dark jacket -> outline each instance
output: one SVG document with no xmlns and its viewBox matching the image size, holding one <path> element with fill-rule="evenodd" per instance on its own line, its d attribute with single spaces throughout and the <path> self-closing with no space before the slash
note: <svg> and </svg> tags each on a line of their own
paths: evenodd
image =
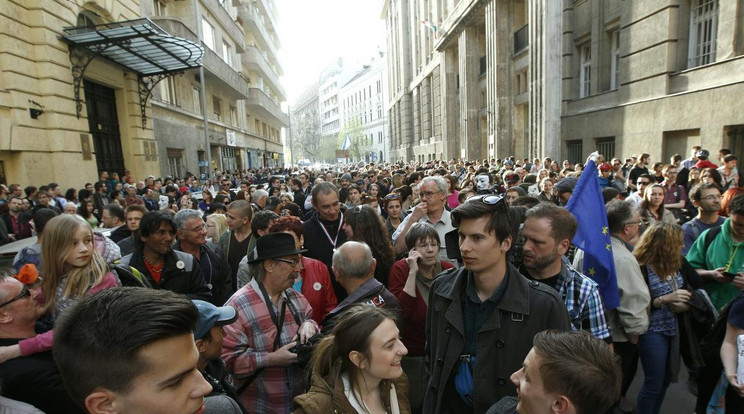
<svg viewBox="0 0 744 414">
<path fill-rule="evenodd" d="M 30 222 L 32 219 L 31 215 L 25 212 L 20 212 L 18 218 L 18 222 L 20 230 L 19 233 L 15 234 L 15 240 L 19 240 L 30 237 L 32 236 L 32 232 Z M 10 215 L 8 213 L 0 215 L 0 216 L 6 227 L 9 234 L 14 233 Z"/>
<path fill-rule="evenodd" d="M 200 260 L 206 260 L 205 255 L 208 256 L 208 263 L 211 264 L 211 274 L 206 274 L 202 273 L 205 278 L 205 282 L 210 289 L 212 294 L 212 299 L 209 301 L 216 306 L 222 306 L 230 297 L 234 292 L 231 278 L 230 277 L 230 267 L 225 256 L 223 256 L 219 246 L 213 243 L 208 242 L 200 247 L 201 251 L 201 256 Z M 181 244 L 179 239 L 174 246 L 175 251 L 180 251 Z"/>
<path fill-rule="evenodd" d="M 494 312 L 479 331 L 476 346 L 476 361 L 473 374 L 474 390 L 474 413 L 484 413 L 504 396 L 516 396 L 516 389 L 509 379 L 512 373 L 520 369 L 525 358 L 531 348 L 534 334 L 547 329 L 569 330 L 571 325 L 565 306 L 554 289 L 527 279 L 511 264 L 507 264 L 507 287 Z M 446 412 L 442 406 L 448 385 L 457 369 L 457 364 L 465 346 L 465 330 L 463 321 L 466 279 L 470 274 L 465 268 L 459 268 L 443 273 L 433 283 L 430 293 L 427 320 L 427 349 L 430 377 L 424 400 L 423 413 L 439 413 Z"/>
<path fill-rule="evenodd" d="M 204 282 L 202 272 L 192 255 L 176 250 L 172 250 L 164 257 L 165 262 L 159 283 L 157 284 L 145 266 L 141 249 L 136 249 L 133 253 L 123 257 L 119 264 L 125 267 L 134 267 L 144 279 L 150 287 L 158 289 L 164 289 L 183 294 L 189 298 L 210 301 L 212 297 L 210 290 Z"/>
<path fill-rule="evenodd" d="M 334 293 L 339 301 L 343 300 L 347 296 L 346 292 L 336 280 L 332 268 L 332 258 L 334 249 L 340 246 L 347 241 L 347 236 L 343 228 L 339 227 L 335 246 L 327 236 L 323 228 L 323 224 L 319 220 L 318 215 L 316 211 L 312 211 L 311 217 L 303 223 L 304 230 L 305 248 L 309 250 L 303 255 L 318 260 L 319 260 L 327 266 L 334 289 Z M 345 213 L 343 207 L 339 214 L 342 216 Z"/>
<path fill-rule="evenodd" d="M 398 320 L 397 326 L 401 327 L 400 314 L 400 305 L 396 297 L 387 288 L 374 278 L 370 278 L 368 281 L 361 285 L 358 289 L 348 296 L 335 308 L 327 315 L 323 319 L 321 323 L 322 329 L 322 333 L 329 335 L 339 316 L 343 314 L 350 306 L 363 303 L 382 308 L 392 311 Z"/>
<path fill-rule="evenodd" d="M 131 230 L 125 225 L 121 225 L 112 231 L 109 237 L 112 241 L 118 244 L 121 241 L 131 236 L 132 234 Z"/>
<path fill-rule="evenodd" d="M 293 414 L 324 414 L 328 413 L 343 414 L 357 414 L 357 412 L 351 405 L 346 397 L 343 382 L 336 367 L 328 376 L 318 375 L 313 375 L 311 388 L 308 392 L 296 397 L 293 402 Z M 391 384 L 395 386 L 399 409 L 401 414 L 411 414 L 408 396 L 408 379 L 403 375 L 391 381 L 384 380 L 381 384 L 381 397 L 387 412 L 391 413 L 390 394 Z"/>
</svg>

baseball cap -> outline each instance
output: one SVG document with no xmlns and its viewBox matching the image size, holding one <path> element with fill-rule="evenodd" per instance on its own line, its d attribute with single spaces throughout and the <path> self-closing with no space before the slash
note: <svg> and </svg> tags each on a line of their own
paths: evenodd
<svg viewBox="0 0 744 414">
<path fill-rule="evenodd" d="M 515 173 L 509 173 L 511 174 L 506 174 L 504 177 L 504 181 L 506 181 L 508 183 L 517 182 L 520 180 L 518 175 Z"/>
<path fill-rule="evenodd" d="M 612 168 L 611 164 L 605 162 L 605 163 L 600 164 L 599 169 L 601 171 L 608 171 L 612 170 Z"/>
<path fill-rule="evenodd" d="M 199 318 L 194 331 L 194 338 L 197 339 L 203 338 L 210 330 L 213 326 L 222 326 L 230 324 L 236 321 L 238 317 L 237 311 L 232 306 L 226 306 L 218 307 L 208 302 L 200 300 L 192 300 L 192 301 L 199 311 Z"/>
<path fill-rule="evenodd" d="M 559 181 L 554 185 L 554 189 L 557 193 L 566 192 L 573 192 L 578 180 L 577 178 L 570 177 L 564 178 Z"/>
</svg>

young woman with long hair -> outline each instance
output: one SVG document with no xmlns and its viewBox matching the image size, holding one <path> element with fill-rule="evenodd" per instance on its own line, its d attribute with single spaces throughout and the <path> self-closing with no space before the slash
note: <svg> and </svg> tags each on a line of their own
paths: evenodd
<svg viewBox="0 0 744 414">
<path fill-rule="evenodd" d="M 411 413 L 407 394 L 407 385 L 401 365 L 402 358 L 407 354 L 407 350 L 399 338 L 399 332 L 393 317 L 386 309 L 361 305 L 355 305 L 345 312 L 333 329 L 332 334 L 321 340 L 314 351 L 311 362 L 312 376 L 312 384 L 308 393 L 295 397 L 293 405 L 295 414 L 355 413 L 364 414 L 407 414 Z"/>
<path fill-rule="evenodd" d="M 664 201 L 666 189 L 662 184 L 654 184 L 646 188 L 644 195 L 644 197 L 639 210 L 641 220 L 646 227 L 661 221 L 672 224 L 676 224 L 677 221 L 672 212 L 664 208 Z"/>
<path fill-rule="evenodd" d="M 369 246 L 376 261 L 375 274 L 375 278 L 380 282 L 387 287 L 389 274 L 391 268 L 395 260 L 391 239 L 382 219 L 373 208 L 366 205 L 361 205 L 346 210 L 344 214 L 344 228 L 348 240 L 352 240 L 366 243 Z"/>
<path fill-rule="evenodd" d="M 88 223 L 78 215 L 63 214 L 53 218 L 45 225 L 41 256 L 41 262 L 43 270 L 43 277 L 40 294 L 34 294 L 34 298 L 40 301 L 56 320 L 65 310 L 83 297 L 120 284 L 118 278 L 108 270 L 106 262 L 94 245 L 94 234 Z M 14 358 L 51 350 L 54 332 L 50 330 L 35 337 L 22 340 L 16 345 L 0 348 L 0 362 Z"/>
</svg>

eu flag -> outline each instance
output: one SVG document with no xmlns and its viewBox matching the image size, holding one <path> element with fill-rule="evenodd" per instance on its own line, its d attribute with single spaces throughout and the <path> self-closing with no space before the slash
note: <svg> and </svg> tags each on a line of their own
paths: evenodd
<svg viewBox="0 0 744 414">
<path fill-rule="evenodd" d="M 572 242 L 584 252 L 582 272 L 597 282 L 605 310 L 613 309 L 619 306 L 619 295 L 613 256 L 604 200 L 599 185 L 597 167 L 593 159 L 589 159 L 579 179 L 566 207 L 575 217 L 578 222 L 577 232 Z"/>
</svg>

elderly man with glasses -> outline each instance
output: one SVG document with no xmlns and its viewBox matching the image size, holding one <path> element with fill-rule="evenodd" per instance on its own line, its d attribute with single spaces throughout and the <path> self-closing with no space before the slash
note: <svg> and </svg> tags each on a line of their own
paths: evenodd
<svg viewBox="0 0 744 414">
<path fill-rule="evenodd" d="M 451 219 L 450 212 L 445 209 L 448 185 L 444 178 L 440 176 L 432 176 L 423 178 L 418 187 L 421 200 L 404 219 L 393 234 L 392 237 L 395 253 L 400 255 L 406 251 L 405 236 L 415 222 L 426 222 L 432 225 L 436 229 L 440 239 L 440 260 L 447 260 L 445 235 L 454 229 Z"/>
<path fill-rule="evenodd" d="M 24 357 L 11 359 L 0 364 L 0 380 L 3 384 L 3 396 L 12 399 L 31 404 L 47 413 L 83 413 L 70 398 L 57 369 L 51 350 Z M 6 273 L 0 273 L 0 346 L 4 347 L 17 344 L 20 340 L 36 336 L 35 323 L 44 312 L 44 308 L 37 301 L 37 292 Z"/>
<path fill-rule="evenodd" d="M 177 240 L 174 246 L 175 249 L 192 255 L 201 269 L 204 281 L 212 293 L 212 298 L 209 302 L 217 306 L 222 306 L 234 292 L 230 268 L 226 258 L 217 244 L 207 242 L 207 226 L 202 218 L 202 214 L 199 210 L 185 209 L 175 214 L 174 219 L 177 228 L 176 235 Z"/>
<path fill-rule="evenodd" d="M 288 233 L 271 233 L 258 239 L 255 248 L 248 255 L 247 261 L 252 280 L 236 292 L 225 305 L 234 307 L 238 313 L 238 321 L 224 327 L 225 335 L 223 342 L 222 357 L 228 369 L 236 380 L 236 386 L 240 400 L 244 407 L 251 407 L 252 412 L 283 413 L 289 412 L 293 398 L 304 391 L 302 370 L 297 364 L 298 358 L 294 347 L 305 342 L 319 331 L 318 325 L 312 318 L 312 309 L 305 296 L 291 288 L 300 274 L 300 254 L 307 250 L 296 248 L 293 236 Z"/>
</svg>

